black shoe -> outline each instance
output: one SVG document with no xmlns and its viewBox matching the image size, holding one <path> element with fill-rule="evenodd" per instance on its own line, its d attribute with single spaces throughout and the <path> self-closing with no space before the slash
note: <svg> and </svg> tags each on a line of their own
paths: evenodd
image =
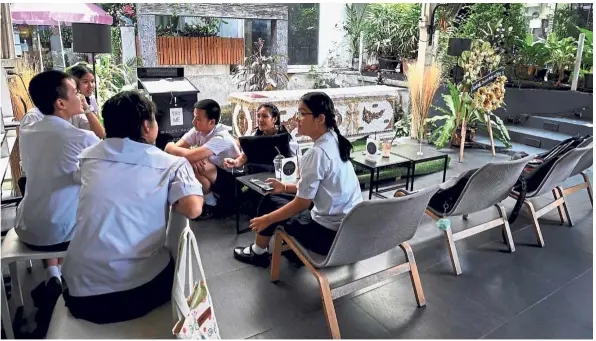
<svg viewBox="0 0 596 341">
<path fill-rule="evenodd" d="M 216 206 L 213 206 L 205 204 L 203 206 L 201 215 L 198 217 L 191 220 L 195 221 L 199 221 L 208 219 L 213 218 L 214 215 L 216 210 Z"/>
<path fill-rule="evenodd" d="M 253 252 L 252 245 L 254 244 L 251 244 L 249 249 L 250 253 L 245 255 L 244 250 L 247 247 L 238 247 L 234 248 L 234 258 L 241 262 L 249 264 L 266 268 L 270 265 L 271 256 L 269 252 L 266 252 L 260 255 Z"/>
</svg>

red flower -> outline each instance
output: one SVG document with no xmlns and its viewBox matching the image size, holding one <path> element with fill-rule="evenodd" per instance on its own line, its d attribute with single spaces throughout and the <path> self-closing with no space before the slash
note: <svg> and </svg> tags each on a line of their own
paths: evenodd
<svg viewBox="0 0 596 341">
<path fill-rule="evenodd" d="M 134 14 L 134 10 L 132 6 L 130 5 L 125 5 L 123 8 L 124 13 L 128 16 L 133 16 Z"/>
</svg>

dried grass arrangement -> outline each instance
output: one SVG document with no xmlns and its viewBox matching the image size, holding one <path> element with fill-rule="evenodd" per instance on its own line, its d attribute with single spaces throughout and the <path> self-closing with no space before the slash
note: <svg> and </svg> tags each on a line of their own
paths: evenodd
<svg viewBox="0 0 596 341">
<path fill-rule="evenodd" d="M 415 62 L 408 63 L 406 78 L 407 79 L 410 96 L 412 122 L 411 127 L 411 137 L 415 138 L 421 141 L 424 139 L 426 128 L 426 120 L 434 97 L 441 83 L 441 67 L 437 64 L 433 64 L 424 68 Z"/>
<path fill-rule="evenodd" d="M 38 69 L 34 64 L 30 64 L 27 60 L 22 59 L 17 61 L 16 67 L 16 71 L 21 77 L 16 76 L 11 78 L 9 81 L 9 89 L 13 113 L 15 120 L 21 120 L 28 110 L 34 106 L 28 93 L 28 89 L 29 83 L 33 77 L 39 73 Z M 22 174 L 20 164 L 20 153 L 18 133 L 18 128 L 17 130 L 17 137 L 9 159 L 11 174 L 11 179 L 12 195 L 16 195 L 20 192 L 17 183 Z"/>
</svg>

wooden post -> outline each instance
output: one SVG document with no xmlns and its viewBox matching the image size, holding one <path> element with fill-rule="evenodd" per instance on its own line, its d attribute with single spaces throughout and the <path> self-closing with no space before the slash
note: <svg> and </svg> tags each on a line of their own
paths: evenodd
<svg viewBox="0 0 596 341">
<path fill-rule="evenodd" d="M 492 131 L 492 127 L 491 122 L 490 115 L 487 115 L 487 127 L 489 135 L 491 146 L 491 150 L 493 157 L 496 156 L 495 151 L 493 136 Z"/>
<path fill-rule="evenodd" d="M 463 162 L 463 157 L 466 134 L 466 119 L 467 109 L 464 109 L 462 120 L 462 126 L 460 140 L 460 145 L 459 162 Z"/>
</svg>

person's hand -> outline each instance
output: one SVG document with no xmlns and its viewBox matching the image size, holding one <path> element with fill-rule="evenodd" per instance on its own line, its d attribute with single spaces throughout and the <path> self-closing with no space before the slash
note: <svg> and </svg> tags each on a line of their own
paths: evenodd
<svg viewBox="0 0 596 341">
<path fill-rule="evenodd" d="M 78 96 L 80 101 L 81 101 L 81 106 L 82 112 L 85 112 L 89 107 L 89 106 L 84 96 L 84 95 L 79 93 L 77 96 Z"/>
<path fill-rule="evenodd" d="M 271 222 L 268 214 L 262 216 L 251 219 L 249 227 L 256 233 L 259 233 L 273 223 L 272 220 Z"/>
<path fill-rule="evenodd" d="M 204 173 L 205 172 L 205 168 L 206 162 L 205 160 L 200 160 L 194 163 L 193 164 L 193 168 L 200 174 Z"/>
<path fill-rule="evenodd" d="M 235 159 L 229 158 L 225 158 L 223 164 L 225 168 L 232 168 L 236 167 L 236 163 L 237 163 Z"/>
<path fill-rule="evenodd" d="M 285 193 L 286 186 L 281 182 L 277 180 L 272 178 L 269 178 L 264 181 L 269 184 L 273 187 L 273 190 L 267 192 L 273 194 L 278 194 Z"/>
</svg>

